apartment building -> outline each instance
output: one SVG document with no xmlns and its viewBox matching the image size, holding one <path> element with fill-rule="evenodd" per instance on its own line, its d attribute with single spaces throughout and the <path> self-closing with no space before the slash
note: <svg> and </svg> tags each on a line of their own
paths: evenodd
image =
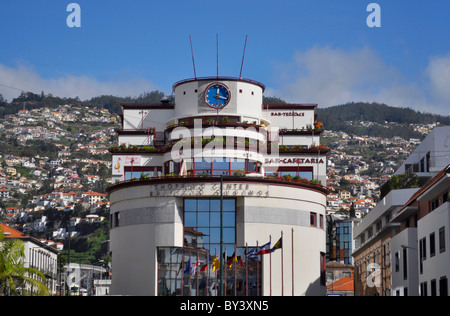
<svg viewBox="0 0 450 316">
<path fill-rule="evenodd" d="M 403 206 L 418 189 L 412 189 L 392 190 L 377 206 L 368 213 L 358 225 L 354 227 L 353 236 L 357 241 L 358 248 L 354 250 L 353 255 L 355 267 L 355 296 L 391 296 L 391 240 L 399 228 L 399 223 L 392 223 L 391 219 L 399 208 Z"/>
<path fill-rule="evenodd" d="M 400 224 L 400 231 L 392 240 L 393 269 L 392 276 L 392 294 L 398 296 L 448 296 L 448 281 L 450 277 L 450 252 L 449 248 L 450 240 L 449 236 L 450 228 L 450 202 L 449 198 L 450 188 L 450 164 L 418 190 L 403 207 L 396 211 L 392 222 Z"/>
<path fill-rule="evenodd" d="M 393 190 L 354 228 L 354 235 L 360 246 L 353 254 L 355 261 L 355 295 L 376 295 L 411 296 L 448 295 L 448 286 L 450 259 L 448 251 L 449 237 L 449 207 L 448 198 L 450 183 L 448 179 L 450 158 L 450 127 L 436 127 L 423 141 L 397 171 L 396 174 L 416 173 L 419 178 L 419 188 Z"/>
</svg>

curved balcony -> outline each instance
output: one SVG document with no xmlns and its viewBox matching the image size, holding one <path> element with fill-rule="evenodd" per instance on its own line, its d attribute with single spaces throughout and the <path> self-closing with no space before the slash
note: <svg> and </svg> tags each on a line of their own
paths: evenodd
<svg viewBox="0 0 450 316">
<path fill-rule="evenodd" d="M 264 177 L 260 177 L 248 176 L 244 173 L 239 173 L 239 174 L 220 176 L 218 175 L 194 175 L 184 176 L 172 174 L 158 177 L 149 177 L 144 175 L 139 178 L 136 178 L 119 182 L 109 185 L 106 189 L 108 193 L 110 193 L 116 190 L 129 187 L 153 184 L 160 184 L 182 182 L 187 183 L 206 182 L 204 183 L 220 182 L 222 176 L 223 182 L 244 182 L 268 184 L 285 185 L 304 188 L 320 192 L 326 195 L 329 193 L 329 189 L 317 181 L 296 177 L 278 177 L 277 175 Z"/>
</svg>

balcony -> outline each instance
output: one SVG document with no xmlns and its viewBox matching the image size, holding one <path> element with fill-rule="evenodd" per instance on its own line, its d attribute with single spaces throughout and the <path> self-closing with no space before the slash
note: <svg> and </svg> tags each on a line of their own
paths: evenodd
<svg viewBox="0 0 450 316">
<path fill-rule="evenodd" d="M 278 177 L 277 175 L 264 177 L 262 175 L 256 178 L 255 174 L 245 174 L 243 171 L 232 175 L 223 175 L 223 181 L 242 181 L 249 182 L 296 186 L 321 192 L 326 195 L 330 191 L 318 181 L 314 180 L 310 180 L 298 177 Z M 222 179 L 220 175 L 187 175 L 187 176 L 172 174 L 169 174 L 157 177 L 150 177 L 145 175 L 134 179 L 117 182 L 114 184 L 107 186 L 106 190 L 110 193 L 114 190 L 132 186 L 141 185 L 167 183 L 184 182 L 188 183 L 193 182 L 218 182 Z"/>
</svg>

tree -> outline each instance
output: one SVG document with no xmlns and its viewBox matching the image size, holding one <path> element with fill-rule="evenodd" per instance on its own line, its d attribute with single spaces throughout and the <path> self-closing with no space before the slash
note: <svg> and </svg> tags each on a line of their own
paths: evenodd
<svg viewBox="0 0 450 316">
<path fill-rule="evenodd" d="M 3 231 L 0 230 L 0 295 L 12 295 L 17 296 L 30 294 L 26 289 L 32 287 L 35 294 L 42 296 L 49 296 L 49 291 L 45 283 L 45 277 L 43 273 L 36 269 L 32 268 L 28 268 L 24 266 L 24 243 L 19 239 L 5 239 L 4 236 Z"/>
<path fill-rule="evenodd" d="M 351 207 L 349 212 L 349 216 L 352 218 L 355 218 L 356 216 L 356 214 L 354 202 L 352 202 Z"/>
<path fill-rule="evenodd" d="M 393 175 L 386 183 L 381 186 L 380 191 L 380 200 L 384 197 L 392 190 L 411 188 L 415 188 L 419 187 L 419 179 L 417 175 L 413 173 L 414 174 L 409 174 Z"/>
</svg>

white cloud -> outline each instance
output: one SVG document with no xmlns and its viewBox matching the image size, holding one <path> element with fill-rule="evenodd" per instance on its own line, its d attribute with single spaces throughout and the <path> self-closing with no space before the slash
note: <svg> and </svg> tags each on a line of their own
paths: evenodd
<svg viewBox="0 0 450 316">
<path fill-rule="evenodd" d="M 438 57 L 440 56 L 430 58 L 430 61 L 426 72 L 429 78 L 430 90 L 433 96 L 438 100 L 442 102 L 446 102 L 450 108 L 450 53 L 449 55 Z"/>
<path fill-rule="evenodd" d="M 47 94 L 50 93 L 55 96 L 64 97 L 79 97 L 82 101 L 97 96 L 104 95 L 127 96 L 137 96 L 144 92 L 157 90 L 156 85 L 146 80 L 141 78 L 118 81 L 101 81 L 93 77 L 68 75 L 57 78 L 47 79 L 43 78 L 30 66 L 19 65 L 15 68 L 8 67 L 4 65 L 0 64 L 0 93 L 9 101 L 21 94 L 19 90 L 28 91 L 39 94 L 43 91 Z"/>
<path fill-rule="evenodd" d="M 379 55 L 369 48 L 347 51 L 325 47 L 314 47 L 306 51 L 296 53 L 291 63 L 286 65 L 279 64 L 274 67 L 277 74 L 277 88 L 267 89 L 272 94 L 293 103 L 318 103 L 320 107 L 328 107 L 354 101 L 386 103 L 391 106 L 412 108 L 421 111 L 426 111 L 441 114 L 448 114 L 447 106 L 450 102 L 450 91 L 449 87 L 450 77 L 450 55 L 444 58 L 435 58 L 431 60 L 427 72 L 416 78 L 406 78 L 397 68 L 387 65 Z M 430 87 L 422 83 L 430 79 Z"/>
</svg>

